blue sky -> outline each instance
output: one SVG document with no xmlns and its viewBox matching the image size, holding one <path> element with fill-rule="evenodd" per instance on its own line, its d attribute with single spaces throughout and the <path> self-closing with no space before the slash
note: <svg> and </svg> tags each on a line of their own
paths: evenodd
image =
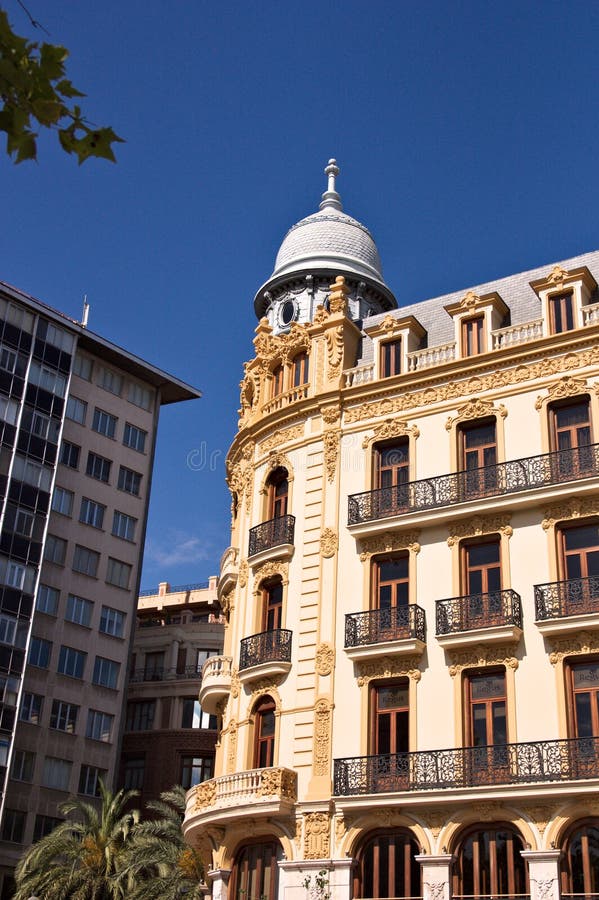
<svg viewBox="0 0 599 900">
<path fill-rule="evenodd" d="M 212 2 L 189 0 L 27 0 L 31 12 L 70 53 L 69 76 L 89 97 L 81 104 L 92 122 L 111 125 L 128 142 L 118 147 L 118 165 L 92 160 L 80 168 L 47 137 L 40 140 L 38 163 L 16 166 L 0 156 L 0 191 L 4 221 L 0 236 L 0 278 L 79 318 L 84 293 L 92 304 L 89 327 L 202 389 L 203 399 L 162 410 L 142 586 L 200 581 L 215 573 L 229 537 L 229 497 L 224 481 L 224 458 L 236 428 L 242 362 L 252 356 L 253 294 L 271 273 L 276 252 L 288 226 L 316 209 L 326 180 L 321 170 L 332 155 L 342 167 L 338 185 L 346 211 L 367 224 L 377 241 L 386 280 L 401 303 L 410 303 L 597 248 L 599 109 L 598 53 L 599 5 L 595 2 L 406 2 L 399 0 Z M 3 0 L 16 31 L 32 34 L 16 0 Z"/>
</svg>

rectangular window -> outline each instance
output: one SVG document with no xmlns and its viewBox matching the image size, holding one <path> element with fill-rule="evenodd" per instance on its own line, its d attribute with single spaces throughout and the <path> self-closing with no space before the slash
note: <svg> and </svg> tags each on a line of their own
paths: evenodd
<svg viewBox="0 0 599 900">
<path fill-rule="evenodd" d="M 63 539 L 51 534 L 47 534 L 44 550 L 44 560 L 51 563 L 62 566 L 64 565 L 66 556 L 67 542 Z"/>
<path fill-rule="evenodd" d="M 181 728 L 205 729 L 214 730 L 217 728 L 217 716 L 209 714 L 201 709 L 199 701 L 193 698 L 183 698 L 182 719 Z"/>
<path fill-rule="evenodd" d="M 67 401 L 65 417 L 79 424 L 84 425 L 86 417 L 87 406 L 86 402 L 72 395 L 70 395 Z"/>
<path fill-rule="evenodd" d="M 43 414 L 38 411 L 32 411 L 30 417 L 25 415 L 23 425 L 27 419 L 29 420 L 25 426 L 29 428 L 30 433 L 44 440 L 48 438 L 52 422 L 49 416 Z M 56 441 L 58 434 L 58 423 L 54 422 L 50 438 Z"/>
<path fill-rule="evenodd" d="M 23 457 L 16 455 L 14 459 L 12 473 L 12 478 L 18 480 L 45 491 L 49 492 L 51 487 L 53 474 L 51 469 L 48 468 Z"/>
<path fill-rule="evenodd" d="M 569 662 L 567 670 L 569 689 L 569 716 L 570 736 L 577 738 L 595 738 L 599 736 L 599 665 L 596 660 L 589 660 L 584 662 Z M 589 742 L 587 753 L 595 758 L 595 752 L 594 742 Z"/>
<path fill-rule="evenodd" d="M 116 690 L 118 682 L 118 678 L 121 665 L 117 662 L 100 656 L 96 656 L 94 666 L 92 681 L 93 684 Z"/>
<path fill-rule="evenodd" d="M 19 716 L 21 721 L 36 725 L 40 724 L 43 702 L 43 696 L 26 692 L 22 696 L 21 706 Z"/>
<path fill-rule="evenodd" d="M 90 525 L 95 528 L 101 529 L 103 525 L 103 520 L 106 507 L 103 505 L 83 496 L 81 503 L 79 521 L 84 524 Z"/>
<path fill-rule="evenodd" d="M 106 606 L 102 606 L 100 624 L 100 632 L 116 637 L 122 637 L 124 628 L 125 614 L 119 610 Z"/>
<path fill-rule="evenodd" d="M 66 489 L 56 486 L 55 485 L 52 501 L 52 509 L 53 511 L 65 516 L 71 516 L 72 512 L 74 493 Z"/>
<path fill-rule="evenodd" d="M 380 348 L 380 377 L 385 378 L 400 374 L 401 372 L 401 338 L 396 340 L 383 342 Z"/>
<path fill-rule="evenodd" d="M 15 750 L 10 777 L 14 780 L 30 783 L 33 779 L 35 763 L 35 753 L 29 751 L 19 750 Z"/>
<path fill-rule="evenodd" d="M 396 682 L 380 685 L 374 685 L 371 690 L 371 701 L 372 719 L 371 740 L 372 752 L 376 755 L 406 753 L 409 749 L 409 690 L 407 680 L 402 679 Z"/>
<path fill-rule="evenodd" d="M 14 351 L 0 344 L 0 369 L 12 374 L 15 370 L 17 361 L 17 353 Z"/>
<path fill-rule="evenodd" d="M 109 557 L 108 562 L 106 579 L 107 583 L 128 590 L 132 568 L 131 565 Z"/>
<path fill-rule="evenodd" d="M 42 784 L 46 787 L 64 791 L 68 791 L 72 766 L 72 762 L 58 758 L 46 757 L 44 761 L 42 780 Z"/>
<path fill-rule="evenodd" d="M 52 642 L 36 637 L 32 637 L 29 650 L 28 664 L 38 668 L 47 669 L 50 661 L 52 646 Z"/>
<path fill-rule="evenodd" d="M 22 844 L 25 830 L 26 812 L 9 809 L 4 809 L 1 837 L 3 841 Z"/>
<path fill-rule="evenodd" d="M 73 559 L 73 571 L 92 577 L 96 577 L 100 558 L 100 554 L 88 548 L 76 544 Z"/>
<path fill-rule="evenodd" d="M 90 626 L 93 610 L 93 602 L 87 599 L 75 595 L 69 594 L 67 600 L 65 615 L 65 619 L 70 622 L 86 627 Z"/>
<path fill-rule="evenodd" d="M 1 583 L 18 590 L 22 590 L 28 593 L 33 593 L 34 586 L 36 578 L 36 571 L 33 567 L 14 562 L 3 556 L 0 556 L 0 583 Z"/>
<path fill-rule="evenodd" d="M 125 759 L 124 770 L 124 786 L 126 790 L 141 790 L 143 787 L 145 767 L 145 757 Z"/>
<path fill-rule="evenodd" d="M 24 648 L 26 644 L 28 628 L 28 622 L 24 619 L 18 619 L 15 617 L 0 613 L 0 642 L 9 645 Z"/>
<path fill-rule="evenodd" d="M 152 392 L 148 389 L 139 384 L 133 382 L 129 382 L 128 395 L 128 400 L 133 404 L 148 411 L 150 411 L 152 407 Z"/>
<path fill-rule="evenodd" d="M 135 496 L 139 496 L 142 475 L 139 473 L 120 465 L 118 480 L 118 489 Z"/>
<path fill-rule="evenodd" d="M 110 742 L 114 716 L 102 712 L 97 710 L 89 709 L 88 716 L 86 734 L 87 738 L 104 742 Z"/>
<path fill-rule="evenodd" d="M 110 460 L 90 451 L 88 454 L 86 469 L 86 474 L 91 477 L 105 483 L 109 482 L 111 464 Z"/>
<path fill-rule="evenodd" d="M 459 467 L 462 473 L 458 485 L 464 499 L 474 499 L 494 494 L 497 490 L 498 471 L 496 467 L 497 457 L 496 423 L 495 419 L 468 422 L 459 427 Z"/>
<path fill-rule="evenodd" d="M 58 700 L 54 700 L 52 706 L 50 721 L 50 728 L 71 734 L 75 733 L 77 718 L 79 707 L 73 704 Z"/>
<path fill-rule="evenodd" d="M 14 533 L 25 537 L 30 538 L 32 535 L 35 522 L 35 516 L 27 510 L 20 508 L 16 508 L 13 529 Z"/>
<path fill-rule="evenodd" d="M 7 707 L 16 708 L 20 681 L 18 677 L 5 675 L 0 675 L 0 703 L 3 703 Z"/>
<path fill-rule="evenodd" d="M 84 671 L 86 658 L 87 654 L 74 648 L 62 645 L 60 649 L 58 668 L 57 669 L 58 673 L 67 676 L 78 679 L 82 679 Z"/>
<path fill-rule="evenodd" d="M 8 424 L 16 425 L 20 410 L 20 404 L 13 400 L 11 400 L 5 397 L 0 397 L 0 420 Z"/>
<path fill-rule="evenodd" d="M 36 337 L 66 353 L 71 354 L 74 344 L 74 336 L 68 332 L 43 319 L 39 319 L 36 333 Z"/>
<path fill-rule="evenodd" d="M 180 784 L 187 790 L 202 782 L 213 778 L 214 761 L 211 756 L 203 757 L 184 756 L 181 760 L 181 769 Z"/>
<path fill-rule="evenodd" d="M 152 729 L 155 715 L 155 700 L 132 702 L 127 704 L 126 723 L 125 727 L 127 731 L 144 731 Z"/>
<path fill-rule="evenodd" d="M 57 614 L 58 605 L 60 594 L 59 590 L 44 584 L 40 584 L 38 588 L 36 602 L 36 610 L 54 616 Z"/>
<path fill-rule="evenodd" d="M 473 748 L 466 758 L 466 763 L 470 768 L 468 776 L 472 784 L 493 782 L 495 774 L 509 767 L 509 759 L 505 746 L 508 740 L 507 729 L 507 706 L 505 680 L 505 672 L 501 670 L 486 670 L 480 672 L 470 671 L 466 673 L 464 684 L 466 717 L 465 726 L 465 737 L 467 746 Z"/>
<path fill-rule="evenodd" d="M 570 292 L 549 296 L 548 301 L 549 306 L 550 330 L 552 334 L 561 333 L 574 328 L 574 317 L 573 294 Z"/>
<path fill-rule="evenodd" d="M 463 319 L 461 324 L 462 344 L 462 356 L 467 357 L 481 354 L 485 352 L 484 316 L 480 315 L 471 318 Z"/>
<path fill-rule="evenodd" d="M 78 793 L 86 796 L 95 797 L 100 797 L 100 780 L 104 781 L 107 775 L 107 771 L 96 767 L 85 764 L 81 765 L 78 789 Z"/>
<path fill-rule="evenodd" d="M 307 353 L 303 352 L 294 357 L 293 362 L 293 387 L 299 387 L 307 384 L 309 380 L 309 358 Z"/>
<path fill-rule="evenodd" d="M 63 440 L 62 442 L 60 456 L 60 463 L 73 469 L 78 469 L 80 453 L 81 447 L 67 441 Z"/>
<path fill-rule="evenodd" d="M 42 815 L 37 815 L 34 823 L 33 840 L 35 842 L 39 841 L 43 837 L 51 833 L 63 820 L 58 818 Z"/>
<path fill-rule="evenodd" d="M 105 390 L 115 395 L 120 396 L 122 391 L 123 379 L 121 375 L 110 369 L 102 367 L 99 372 L 99 379 L 98 384 Z"/>
<path fill-rule="evenodd" d="M 123 442 L 124 445 L 141 453 L 145 453 L 145 444 L 147 436 L 147 432 L 127 422 L 124 429 Z"/>
<path fill-rule="evenodd" d="M 135 534 L 135 528 L 138 520 L 115 509 L 113 516 L 112 534 L 122 539 L 133 542 Z"/>
<path fill-rule="evenodd" d="M 406 510 L 409 504 L 409 493 L 408 489 L 409 475 L 409 443 L 407 439 L 402 439 L 391 443 L 375 447 L 375 482 L 378 489 L 372 496 L 372 501 L 375 506 L 376 517 L 385 516 L 399 513 Z"/>
<path fill-rule="evenodd" d="M 145 681 L 161 680 L 164 672 L 164 662 L 165 656 L 164 652 L 145 653 L 144 678 Z"/>
<path fill-rule="evenodd" d="M 94 411 L 92 426 L 92 430 L 105 436 L 114 439 L 117 422 L 117 417 L 114 416 L 101 409 L 96 407 Z"/>
<path fill-rule="evenodd" d="M 53 370 L 35 361 L 30 364 L 29 375 L 29 381 L 33 384 L 61 398 L 65 397 L 67 380 L 64 376 Z"/>
<path fill-rule="evenodd" d="M 77 353 L 74 358 L 73 365 L 73 373 L 82 379 L 87 381 L 91 381 L 93 362 L 89 357 Z"/>
</svg>

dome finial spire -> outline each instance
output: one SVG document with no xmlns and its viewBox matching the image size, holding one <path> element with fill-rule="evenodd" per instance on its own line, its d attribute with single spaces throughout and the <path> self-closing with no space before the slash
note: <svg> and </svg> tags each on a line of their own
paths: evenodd
<svg viewBox="0 0 599 900">
<path fill-rule="evenodd" d="M 328 178 L 328 186 L 327 191 L 323 193 L 321 202 L 319 207 L 321 210 L 325 208 L 333 208 L 338 210 L 342 210 L 341 198 L 336 189 L 336 184 L 335 180 L 340 171 L 336 163 L 336 159 L 330 159 L 324 171 Z"/>
</svg>

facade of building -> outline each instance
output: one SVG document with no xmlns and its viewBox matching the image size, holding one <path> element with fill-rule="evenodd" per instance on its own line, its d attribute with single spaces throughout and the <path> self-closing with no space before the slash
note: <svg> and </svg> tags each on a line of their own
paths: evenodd
<svg viewBox="0 0 599 900">
<path fill-rule="evenodd" d="M 0 405 L 1 409 L 0 490 L 2 500 L 0 524 L 0 772 L 1 779 L 0 878 L 6 876 L 2 896 L 10 891 L 8 874 L 25 847 L 54 827 L 60 802 L 72 794 L 96 797 L 100 776 L 112 787 L 119 761 L 120 726 L 146 522 L 159 406 L 200 396 L 199 392 L 111 343 L 35 299 L 2 283 L 0 289 Z"/>
<path fill-rule="evenodd" d="M 401 308 L 383 281 L 376 247 L 366 228 L 342 212 L 333 160 L 321 209 L 292 227 L 282 243 L 271 279 L 258 291 L 255 357 L 245 365 L 238 430 L 227 460 L 233 503 L 232 540 L 221 567 L 218 595 L 227 618 L 223 656 L 206 662 L 200 694 L 204 709 L 223 716 L 214 777 L 189 792 L 184 832 L 210 860 L 213 897 L 299 900 L 529 896 L 539 900 L 599 891 L 599 376 L 599 251 Z"/>
<path fill-rule="evenodd" d="M 190 788 L 213 776 L 217 725 L 217 717 L 201 710 L 198 698 L 203 664 L 209 658 L 222 654 L 224 626 L 217 599 L 217 578 L 212 576 L 206 584 L 171 586 L 165 582 L 161 583 L 157 593 L 145 592 L 139 597 L 129 681 L 121 760 L 120 786 L 140 790 L 142 804 L 177 784 Z"/>
</svg>

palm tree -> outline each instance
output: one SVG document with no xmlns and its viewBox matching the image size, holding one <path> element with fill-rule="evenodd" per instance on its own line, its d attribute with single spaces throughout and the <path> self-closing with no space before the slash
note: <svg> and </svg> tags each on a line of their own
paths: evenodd
<svg viewBox="0 0 599 900">
<path fill-rule="evenodd" d="M 121 864 L 126 848 L 131 842 L 139 817 L 139 810 L 127 810 L 127 806 L 138 792 L 120 790 L 114 795 L 100 782 L 100 811 L 92 804 L 73 798 L 61 804 L 60 810 L 68 818 L 29 849 L 19 862 L 15 873 L 17 889 L 14 900 L 27 900 L 32 894 L 47 900 L 118 900 L 130 896 L 131 883 Z"/>
<path fill-rule="evenodd" d="M 182 822 L 185 809 L 186 791 L 180 786 L 174 786 L 171 790 L 160 794 L 160 800 L 148 802 L 147 808 L 155 817 L 144 821 L 136 828 L 131 845 L 127 848 L 125 869 L 133 888 L 127 900 L 201 900 L 205 894 L 202 888 L 204 873 L 202 862 L 196 850 L 185 843 L 182 828 Z"/>
</svg>

